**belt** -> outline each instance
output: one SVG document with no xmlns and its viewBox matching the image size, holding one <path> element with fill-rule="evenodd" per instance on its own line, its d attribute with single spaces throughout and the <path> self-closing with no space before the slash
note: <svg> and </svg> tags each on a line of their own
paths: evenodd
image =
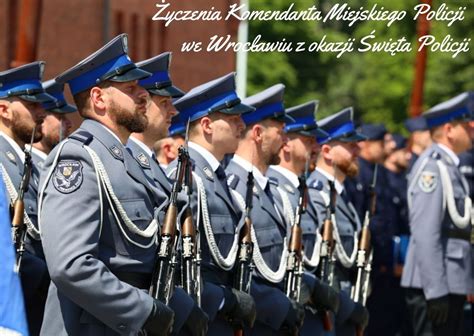
<svg viewBox="0 0 474 336">
<path fill-rule="evenodd" d="M 147 290 L 150 288 L 151 278 L 151 274 L 149 273 L 143 273 L 123 272 L 114 272 L 114 273 L 119 279 L 120 280 L 134 287 L 141 289 Z"/>
<path fill-rule="evenodd" d="M 470 241 L 471 237 L 471 232 L 452 229 L 443 229 L 442 231 L 444 236 L 454 239 L 459 239 L 463 240 Z"/>
</svg>

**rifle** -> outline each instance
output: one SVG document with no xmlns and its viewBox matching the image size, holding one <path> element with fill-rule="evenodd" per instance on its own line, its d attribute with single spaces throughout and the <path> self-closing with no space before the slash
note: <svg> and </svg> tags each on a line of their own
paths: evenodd
<svg viewBox="0 0 474 336">
<path fill-rule="evenodd" d="M 151 285 L 149 291 L 150 295 L 156 299 L 168 304 L 173 292 L 176 264 L 177 246 L 179 239 L 177 229 L 178 199 L 178 195 L 181 190 L 186 173 L 186 168 L 189 156 L 185 147 L 181 146 L 178 150 L 178 162 L 169 203 L 159 238 L 157 256 L 152 277 Z"/>
<path fill-rule="evenodd" d="M 246 185 L 247 187 L 245 201 L 245 215 L 244 224 L 240 232 L 239 239 L 239 248 L 237 266 L 237 272 L 234 287 L 239 290 L 250 294 L 250 290 L 253 268 L 254 270 L 253 259 L 253 243 L 251 237 L 251 226 L 252 228 L 251 212 L 253 205 L 253 197 L 254 179 L 253 172 L 249 171 Z M 239 336 L 243 335 L 243 329 L 238 329 L 234 331 L 234 336 Z"/>
<path fill-rule="evenodd" d="M 295 222 L 292 228 L 291 236 L 288 248 L 289 252 L 287 266 L 287 272 L 285 284 L 285 291 L 287 296 L 291 299 L 298 301 L 300 297 L 302 276 L 304 272 L 303 267 L 302 253 L 303 253 L 302 239 L 301 218 L 306 211 L 307 199 L 307 194 L 306 177 L 305 174 L 299 177 L 299 197 L 296 212 Z"/>
<path fill-rule="evenodd" d="M 332 218 L 335 214 L 335 207 L 337 194 L 334 181 L 329 181 L 330 193 L 329 205 L 326 208 L 326 217 L 323 226 L 323 235 L 320 250 L 319 277 L 323 282 L 331 286 L 333 284 L 335 260 L 333 254 L 334 250 L 333 225 Z M 326 310 L 320 313 L 322 319 L 324 330 L 331 331 L 333 327 L 328 311 Z"/>
<path fill-rule="evenodd" d="M 199 307 L 201 306 L 201 273 L 200 271 L 201 257 L 199 233 L 193 222 L 193 215 L 191 207 L 191 198 L 193 190 L 192 179 L 192 167 L 187 148 L 188 140 L 189 121 L 188 120 L 185 143 L 183 150 L 186 154 L 186 158 L 184 182 L 184 189 L 186 193 L 188 202 L 185 210 L 183 214 L 183 218 L 181 230 L 182 232 L 182 274 L 181 283 L 184 289 L 196 302 Z"/>
<path fill-rule="evenodd" d="M 357 280 L 352 292 L 352 299 L 356 302 L 360 302 L 365 306 L 368 294 L 370 277 L 372 259 L 373 251 L 371 251 L 371 236 L 369 226 L 370 221 L 375 212 L 376 202 L 376 194 L 375 190 L 378 168 L 378 164 L 376 164 L 374 170 L 373 179 L 372 183 L 369 187 L 369 191 L 370 199 L 369 206 L 365 213 L 363 226 L 362 228 L 357 255 Z M 358 336 L 363 334 L 363 329 L 357 326 L 356 333 Z"/>
<path fill-rule="evenodd" d="M 31 177 L 32 163 L 31 153 L 36 131 L 36 125 L 32 133 L 29 149 L 26 145 L 24 151 L 25 156 L 24 165 L 24 172 L 19 187 L 18 195 L 14 205 L 14 209 L 12 222 L 14 242 L 16 253 L 16 259 L 14 268 L 15 272 L 19 272 L 21 265 L 22 259 L 25 249 L 25 242 L 27 229 L 24 220 L 24 194 L 28 191 L 30 178 Z"/>
</svg>

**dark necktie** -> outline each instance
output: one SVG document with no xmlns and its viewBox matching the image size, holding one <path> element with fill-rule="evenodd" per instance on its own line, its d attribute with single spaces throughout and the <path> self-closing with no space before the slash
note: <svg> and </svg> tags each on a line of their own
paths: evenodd
<svg viewBox="0 0 474 336">
<path fill-rule="evenodd" d="M 218 178 L 218 179 L 226 193 L 230 200 L 232 200 L 229 189 L 227 183 L 227 177 L 223 168 L 220 164 L 219 166 L 215 172 L 215 173 Z"/>
<path fill-rule="evenodd" d="M 350 203 L 350 200 L 348 195 L 345 189 L 344 189 L 341 194 L 341 197 L 347 205 Z"/>
</svg>

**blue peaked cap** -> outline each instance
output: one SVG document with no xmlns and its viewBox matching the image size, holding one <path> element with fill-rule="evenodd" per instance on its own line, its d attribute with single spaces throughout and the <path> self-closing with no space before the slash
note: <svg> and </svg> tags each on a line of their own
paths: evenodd
<svg viewBox="0 0 474 336">
<path fill-rule="evenodd" d="M 363 124 L 358 128 L 358 132 L 362 134 L 370 141 L 384 140 L 384 137 L 387 132 L 387 131 L 386 127 L 382 124 Z"/>
<path fill-rule="evenodd" d="M 228 74 L 198 86 L 194 88 L 174 103 L 175 108 L 180 112 L 181 120 L 186 123 L 189 119 L 191 122 L 199 119 L 214 112 L 219 112 L 227 114 L 241 114 L 255 111 L 252 107 L 242 103 L 236 92 L 235 81 L 235 73 Z"/>
<path fill-rule="evenodd" d="M 27 101 L 41 103 L 55 100 L 55 98 L 45 92 L 41 82 L 44 70 L 45 62 L 41 61 L 26 64 L 15 68 L 0 72 L 0 98 L 17 97 Z"/>
<path fill-rule="evenodd" d="M 465 92 L 433 107 L 423 114 L 427 122 L 428 128 L 432 128 L 455 120 L 472 121 L 474 113 L 474 94 L 473 90 L 468 92 Z"/>
<path fill-rule="evenodd" d="M 322 120 L 318 123 L 320 128 L 321 128 L 328 133 L 328 137 L 318 138 L 318 143 L 323 144 L 333 140 L 336 140 L 344 142 L 354 142 L 366 140 L 366 137 L 355 130 L 355 126 L 353 120 L 353 107 L 348 107 L 333 115 L 327 117 Z"/>
<path fill-rule="evenodd" d="M 186 126 L 182 120 L 181 119 L 180 114 L 176 115 L 172 118 L 172 119 L 170 127 L 168 132 L 169 136 L 180 135 L 184 136 L 186 132 Z"/>
<path fill-rule="evenodd" d="M 395 143 L 395 150 L 398 150 L 406 148 L 407 142 L 407 138 L 403 136 L 400 134 L 392 134 L 392 138 Z"/>
<path fill-rule="evenodd" d="M 171 52 L 166 52 L 157 56 L 137 63 L 137 66 L 141 69 L 151 73 L 152 75 L 145 79 L 140 80 L 139 84 L 151 94 L 162 96 L 169 96 L 173 98 L 180 97 L 184 95 L 183 91 L 173 85 L 169 73 L 169 67 L 171 59 Z"/>
<path fill-rule="evenodd" d="M 67 70 L 57 77 L 56 81 L 61 84 L 68 83 L 73 95 L 91 88 L 105 81 L 124 82 L 143 79 L 150 76 L 150 73 L 140 69 L 132 62 L 128 54 L 127 34 L 121 34 L 114 38 L 104 46 L 71 68 Z"/>
<path fill-rule="evenodd" d="M 315 115 L 317 111 L 319 102 L 314 100 L 309 102 L 293 107 L 286 109 L 286 114 L 295 120 L 292 122 L 287 122 L 284 129 L 285 133 L 296 133 L 307 136 L 313 136 L 317 138 L 320 138 L 328 136 L 326 132 L 320 129 L 317 124 Z"/>
<path fill-rule="evenodd" d="M 53 79 L 47 81 L 42 84 L 45 91 L 56 99 L 55 101 L 43 103 L 42 106 L 46 111 L 57 113 L 71 113 L 77 111 L 76 106 L 68 104 L 65 98 L 63 93 L 64 89 L 64 84 L 59 84 Z"/>
<path fill-rule="evenodd" d="M 409 118 L 411 119 L 407 119 L 403 122 L 407 130 L 411 133 L 415 132 L 416 131 L 423 131 L 428 130 L 428 126 L 426 120 L 423 116 L 418 116 L 420 117 Z"/>
<path fill-rule="evenodd" d="M 287 116 L 283 102 L 284 91 L 285 87 L 283 84 L 276 84 L 258 93 L 243 100 L 243 103 L 254 107 L 255 111 L 253 113 L 247 114 L 242 117 L 244 121 L 247 125 L 259 122 L 265 119 L 275 119 L 286 123 L 295 122 L 292 118 Z"/>
</svg>

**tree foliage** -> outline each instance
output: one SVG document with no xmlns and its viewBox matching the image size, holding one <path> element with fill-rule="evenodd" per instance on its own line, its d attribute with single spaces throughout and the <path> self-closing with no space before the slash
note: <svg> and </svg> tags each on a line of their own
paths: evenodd
<svg viewBox="0 0 474 336">
<path fill-rule="evenodd" d="M 345 23 L 333 20 L 325 23 L 318 21 L 250 21 L 249 26 L 249 42 L 259 35 L 266 41 L 280 41 L 284 38 L 291 42 L 305 41 L 307 45 L 315 41 L 320 41 L 324 35 L 329 41 L 346 41 L 350 38 L 355 38 L 356 42 L 373 31 L 375 36 L 374 41 L 396 40 L 404 36 L 412 45 L 413 51 L 392 56 L 387 52 L 346 53 L 339 58 L 333 53 L 300 52 L 282 53 L 249 53 L 248 58 L 248 96 L 279 82 L 286 84 L 285 97 L 285 105 L 289 107 L 313 99 L 320 100 L 318 119 L 331 114 L 349 106 L 354 106 L 357 118 L 366 122 L 384 122 L 391 131 L 403 131 L 402 121 L 407 118 L 413 83 L 415 58 L 418 49 L 414 6 L 420 3 L 414 0 L 345 0 L 350 7 L 370 9 L 374 4 L 389 10 L 406 10 L 407 14 L 404 20 L 396 22 L 389 27 L 382 21 L 368 21 L 357 23 L 350 27 Z M 454 59 L 450 53 L 428 51 L 424 91 L 424 105 L 425 109 L 462 92 L 474 89 L 474 56 L 473 52 L 461 53 Z M 459 41 L 473 37 L 474 13 L 471 2 L 463 0 L 433 0 L 432 8 L 437 9 L 443 2 L 451 9 L 456 10 L 460 7 L 467 6 L 464 21 L 458 21 L 449 27 L 442 21 L 430 21 L 430 33 L 440 42 L 447 34 Z M 328 0 L 313 1 L 309 0 L 250 0 L 250 10 L 286 10 L 290 4 L 294 2 L 294 10 L 305 10 L 313 5 L 326 13 L 336 2 Z"/>
</svg>

